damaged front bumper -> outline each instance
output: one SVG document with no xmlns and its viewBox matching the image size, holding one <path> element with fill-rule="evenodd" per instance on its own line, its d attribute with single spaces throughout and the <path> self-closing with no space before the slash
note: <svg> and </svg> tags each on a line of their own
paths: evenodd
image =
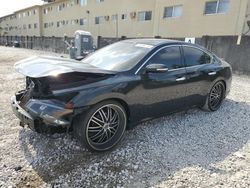
<svg viewBox="0 0 250 188">
<path fill-rule="evenodd" d="M 16 96 L 11 97 L 11 104 L 14 114 L 20 119 L 21 125 L 27 124 L 30 129 L 37 131 L 40 130 L 44 130 L 49 127 L 58 127 L 69 128 L 71 125 L 72 118 L 73 112 L 74 114 L 73 109 L 67 109 L 64 107 L 64 103 L 61 102 L 57 100 L 46 100 L 34 99 L 30 99 L 24 104 L 23 105 L 21 101 L 18 101 Z M 42 132 L 44 131 L 40 131 L 38 132 Z"/>
</svg>

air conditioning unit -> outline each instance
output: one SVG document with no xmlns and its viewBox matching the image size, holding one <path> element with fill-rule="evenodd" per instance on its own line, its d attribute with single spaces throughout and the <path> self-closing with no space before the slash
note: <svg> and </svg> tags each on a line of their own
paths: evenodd
<svg viewBox="0 0 250 188">
<path fill-rule="evenodd" d="M 130 15 L 131 19 L 137 18 L 136 17 L 136 12 L 131 12 Z"/>
<path fill-rule="evenodd" d="M 107 21 L 109 21 L 110 16 L 104 16 L 104 19 Z"/>
</svg>

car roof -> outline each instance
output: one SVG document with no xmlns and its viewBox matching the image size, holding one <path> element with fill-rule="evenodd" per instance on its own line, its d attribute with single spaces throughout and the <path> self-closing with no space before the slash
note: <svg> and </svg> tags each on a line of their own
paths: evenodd
<svg viewBox="0 0 250 188">
<path fill-rule="evenodd" d="M 122 41 L 128 42 L 132 42 L 138 44 L 143 44 L 150 45 L 155 47 L 163 45 L 185 45 L 197 47 L 199 48 L 207 51 L 208 50 L 203 47 L 197 44 L 188 43 L 183 41 L 174 40 L 168 39 L 164 39 L 148 38 L 144 38 L 142 39 L 130 39 L 124 40 Z"/>
<path fill-rule="evenodd" d="M 147 38 L 146 38 L 144 39 L 131 39 L 125 40 L 123 41 L 129 42 L 138 43 L 150 45 L 154 46 L 158 46 L 164 44 L 189 44 L 191 43 L 187 43 L 185 42 L 176 40 L 164 39 Z"/>
</svg>

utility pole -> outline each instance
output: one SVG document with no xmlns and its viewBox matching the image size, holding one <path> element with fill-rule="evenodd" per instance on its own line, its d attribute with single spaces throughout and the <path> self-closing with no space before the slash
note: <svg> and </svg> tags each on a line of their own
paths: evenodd
<svg viewBox="0 0 250 188">
<path fill-rule="evenodd" d="M 90 11 L 88 9 L 86 12 L 88 15 L 88 21 L 87 19 L 88 25 L 88 31 L 90 31 Z"/>
</svg>

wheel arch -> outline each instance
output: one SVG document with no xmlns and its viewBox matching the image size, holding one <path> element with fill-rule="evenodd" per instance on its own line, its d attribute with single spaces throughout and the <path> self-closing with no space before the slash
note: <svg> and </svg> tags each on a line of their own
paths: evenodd
<svg viewBox="0 0 250 188">
<path fill-rule="evenodd" d="M 224 84 L 225 90 L 227 89 L 227 85 L 225 80 L 221 79 L 222 80 L 218 80 L 220 81 Z"/>
<path fill-rule="evenodd" d="M 209 89 L 208 92 L 209 93 L 211 89 L 216 83 L 221 81 L 224 85 L 225 87 L 225 91 L 227 88 L 227 84 L 226 80 L 222 77 L 220 77 L 216 79 L 212 82 L 211 83 L 210 87 L 207 89 Z"/>
<path fill-rule="evenodd" d="M 100 103 L 106 101 L 112 100 L 117 102 L 121 104 L 124 108 L 127 116 L 127 120 L 129 120 L 130 115 L 130 111 L 129 106 L 126 101 L 120 98 L 114 97 L 110 97 L 112 98 L 107 98 L 100 101 L 95 104 Z"/>
<path fill-rule="evenodd" d="M 227 85 L 226 81 L 222 78 L 217 79 L 214 83 L 213 82 L 212 88 L 213 86 L 214 85 L 219 82 L 222 82 L 225 88 L 224 95 L 225 98 L 227 89 Z"/>
</svg>

